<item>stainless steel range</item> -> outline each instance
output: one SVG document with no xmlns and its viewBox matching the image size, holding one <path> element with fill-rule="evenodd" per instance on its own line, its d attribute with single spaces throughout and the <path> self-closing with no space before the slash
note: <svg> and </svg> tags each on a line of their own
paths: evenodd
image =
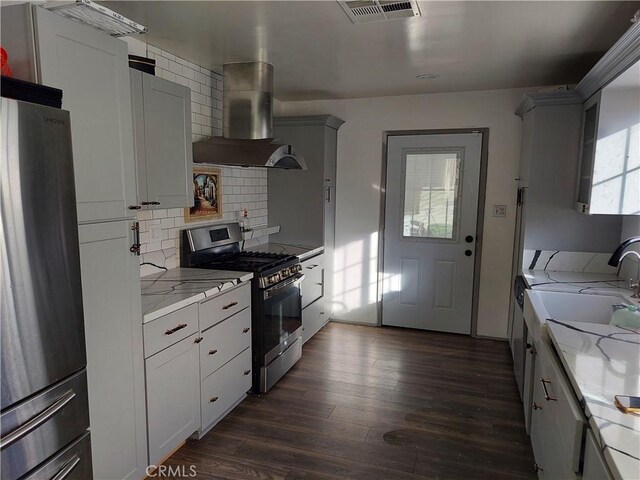
<svg viewBox="0 0 640 480">
<path fill-rule="evenodd" d="M 183 231 L 181 266 L 210 269 L 253 272 L 252 289 L 252 313 L 253 391 L 257 393 L 265 393 L 302 357 L 302 313 L 300 283 L 304 277 L 299 259 L 294 256 L 284 254 L 247 252 L 241 251 L 242 234 L 238 223 L 224 224 L 190 229 Z"/>
</svg>

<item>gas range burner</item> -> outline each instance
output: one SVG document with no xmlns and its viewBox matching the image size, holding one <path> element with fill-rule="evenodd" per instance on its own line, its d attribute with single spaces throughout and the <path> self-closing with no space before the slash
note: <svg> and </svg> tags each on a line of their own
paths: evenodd
<svg viewBox="0 0 640 480">
<path fill-rule="evenodd" d="M 225 256 L 219 259 L 216 259 L 203 265 L 206 268 L 214 268 L 220 270 L 243 271 L 248 271 L 256 273 L 260 273 L 286 263 L 297 260 L 295 256 L 284 254 L 253 252 L 240 252 L 235 254 Z"/>
</svg>

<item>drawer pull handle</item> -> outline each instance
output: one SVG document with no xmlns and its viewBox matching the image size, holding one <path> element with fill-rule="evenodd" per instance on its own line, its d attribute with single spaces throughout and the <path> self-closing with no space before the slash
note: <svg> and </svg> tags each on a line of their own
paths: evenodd
<svg viewBox="0 0 640 480">
<path fill-rule="evenodd" d="M 70 390 L 65 393 L 54 402 L 42 411 L 0 439 L 0 449 L 5 449 L 31 432 L 46 422 L 53 417 L 65 407 L 70 402 L 76 397 L 76 393 Z"/>
<path fill-rule="evenodd" d="M 538 406 L 534 401 L 532 405 L 532 406 L 534 410 L 542 410 L 542 407 Z"/>
<path fill-rule="evenodd" d="M 62 480 L 66 479 L 77 466 L 81 460 L 78 455 L 74 455 L 68 462 L 66 462 L 58 472 L 51 480 Z"/>
<path fill-rule="evenodd" d="M 553 397 L 550 396 L 547 389 L 546 384 L 551 382 L 547 380 L 544 380 L 541 376 L 540 380 L 540 384 L 541 382 L 544 392 L 544 397 L 546 401 L 557 401 L 557 398 Z"/>
<path fill-rule="evenodd" d="M 540 471 L 544 471 L 542 467 L 536 463 L 534 465 L 534 471 L 536 472 Z"/>
<path fill-rule="evenodd" d="M 310 270 L 315 268 L 319 266 L 316 264 L 311 265 L 307 266 L 307 269 L 311 269 Z"/>
<path fill-rule="evenodd" d="M 239 303 L 237 302 L 232 302 L 222 307 L 223 310 L 226 310 L 235 306 Z"/>
<path fill-rule="evenodd" d="M 220 397 L 216 396 L 209 399 L 210 403 L 212 403 L 216 402 L 219 398 Z"/>
<path fill-rule="evenodd" d="M 196 337 L 198 338 L 194 339 L 194 343 L 196 344 L 200 343 L 203 339 L 203 337 Z"/>
<path fill-rule="evenodd" d="M 208 354 L 211 355 L 213 355 L 217 353 L 219 351 L 216 349 L 212 349 L 214 350 L 209 350 Z"/>
<path fill-rule="evenodd" d="M 245 333 L 249 332 L 251 330 L 249 329 L 251 328 L 247 327 L 243 329 L 242 332 Z"/>
<path fill-rule="evenodd" d="M 251 372 L 251 370 L 246 370 L 243 372 L 243 376 L 244 374 L 245 376 L 250 374 Z"/>
<path fill-rule="evenodd" d="M 171 329 L 169 329 L 165 331 L 165 335 L 170 335 L 182 329 L 187 327 L 187 324 L 180 324 L 175 327 Z"/>
</svg>

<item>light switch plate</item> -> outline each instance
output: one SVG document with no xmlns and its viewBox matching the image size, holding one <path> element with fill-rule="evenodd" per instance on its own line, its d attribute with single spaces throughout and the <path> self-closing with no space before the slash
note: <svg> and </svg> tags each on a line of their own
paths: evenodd
<svg viewBox="0 0 640 480">
<path fill-rule="evenodd" d="M 151 225 L 149 229 L 149 240 L 151 243 L 156 242 L 160 242 L 161 240 L 161 225 L 157 224 L 159 225 Z"/>
<path fill-rule="evenodd" d="M 506 213 L 507 207 L 506 205 L 493 205 L 493 217 L 506 217 Z"/>
</svg>

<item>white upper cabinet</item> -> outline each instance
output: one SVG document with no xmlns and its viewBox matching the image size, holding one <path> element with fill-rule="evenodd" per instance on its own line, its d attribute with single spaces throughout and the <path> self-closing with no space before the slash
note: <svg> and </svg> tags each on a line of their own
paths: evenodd
<svg viewBox="0 0 640 480">
<path fill-rule="evenodd" d="M 63 108 L 70 111 L 71 119 L 78 220 L 80 224 L 125 218 L 133 214 L 128 207 L 136 203 L 136 193 L 127 44 L 95 29 L 70 20 L 41 8 L 37 7 L 32 9 L 36 43 L 38 80 L 42 84 L 63 90 Z"/>
<path fill-rule="evenodd" d="M 580 212 L 592 214 L 640 215 L 640 61 L 637 61 L 620 75 L 586 101 L 584 105 L 583 130 L 580 170 L 578 181 L 577 208 Z"/>
<path fill-rule="evenodd" d="M 138 186 L 138 205 L 147 208 L 174 208 L 189 207 L 193 205 L 192 183 L 191 179 L 192 163 L 191 128 L 191 97 L 189 88 L 168 81 L 136 70 L 130 69 L 130 76 Z"/>
</svg>

